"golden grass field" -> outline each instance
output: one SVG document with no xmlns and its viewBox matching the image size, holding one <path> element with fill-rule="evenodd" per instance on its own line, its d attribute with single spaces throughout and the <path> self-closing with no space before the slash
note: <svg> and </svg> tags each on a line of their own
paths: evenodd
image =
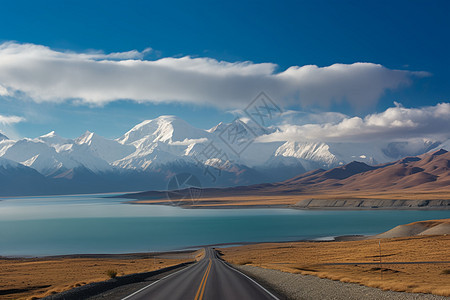
<svg viewBox="0 0 450 300">
<path fill-rule="evenodd" d="M 317 277 L 355 283 L 387 290 L 428 293 L 439 295 L 450 296 L 450 264 L 411 264 L 381 265 L 382 273 L 379 265 L 360 265 L 356 263 L 368 262 L 379 262 L 379 240 L 363 240 L 361 241 L 320 242 L 267 243 L 219 249 L 224 259 L 234 264 L 245 265 L 250 265 L 292 273 L 319 276 Z M 422 236 L 402 238 L 381 239 L 382 262 L 450 261 L 450 236 L 446 235 L 439 236 Z M 328 263 L 355 263 L 350 265 L 338 266 L 324 265 Z"/>
<path fill-rule="evenodd" d="M 302 200 L 309 199 L 327 199 L 331 200 L 342 199 L 346 200 L 357 199 L 380 199 L 403 200 L 450 200 L 450 190 L 436 192 L 428 191 L 418 191 L 410 192 L 406 191 L 374 192 L 345 192 L 339 193 L 335 192 L 325 193 L 315 193 L 311 194 L 307 193 L 295 195 L 290 195 L 286 196 L 282 195 L 255 195 L 241 196 L 237 197 L 234 195 L 227 197 L 203 197 L 194 201 L 187 201 L 183 206 L 196 208 L 201 207 L 210 208 L 231 207 L 274 206 L 292 206 Z M 129 201 L 129 203 L 140 204 L 165 204 L 169 205 L 172 203 L 170 199 L 162 198 L 164 199 L 146 200 L 139 200 Z"/>
<path fill-rule="evenodd" d="M 150 271 L 159 269 L 184 262 L 192 261 L 198 258 L 199 252 L 175 255 L 171 254 L 163 254 L 152 256 L 152 254 L 140 254 L 110 255 L 106 257 L 72 256 L 33 258 L 16 258 L 12 259 L 0 258 L 0 299 L 36 299 L 63 291 L 89 283 L 107 280 L 111 278 L 107 274 L 108 270 L 113 270 L 117 272 L 117 276 Z"/>
</svg>

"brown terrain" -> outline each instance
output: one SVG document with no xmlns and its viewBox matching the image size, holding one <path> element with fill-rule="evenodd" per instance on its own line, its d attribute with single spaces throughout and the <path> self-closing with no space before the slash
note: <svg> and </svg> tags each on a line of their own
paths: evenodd
<svg viewBox="0 0 450 300">
<path fill-rule="evenodd" d="M 222 258 L 234 264 L 243 265 L 251 265 L 259 267 L 297 274 L 311 275 L 329 279 L 355 283 L 388 290 L 422 293 L 429 293 L 446 296 L 450 296 L 450 219 L 419 222 L 399 226 L 387 232 L 365 240 L 353 241 L 273 243 L 258 244 L 226 248 L 221 248 Z"/>
<path fill-rule="evenodd" d="M 272 206 L 291 207 L 307 209 L 362 209 L 385 208 L 415 209 L 419 208 L 432 209 L 450 209 L 450 153 L 445 150 L 441 150 L 414 157 L 407 157 L 394 162 L 375 166 L 371 166 L 355 161 L 343 166 L 328 170 L 319 169 L 305 173 L 284 182 L 227 188 L 211 188 L 203 189 L 200 199 L 191 199 L 189 196 L 176 204 L 187 207 L 222 207 L 245 206 Z M 165 192 L 157 191 L 149 192 L 128 194 L 120 197 L 137 199 L 129 202 L 140 204 L 173 204 L 168 200 Z M 189 191 L 181 191 L 181 195 L 187 195 Z"/>
<path fill-rule="evenodd" d="M 67 290 L 90 283 L 107 280 L 111 277 L 108 271 L 114 271 L 119 276 L 155 270 L 185 262 L 194 261 L 201 253 L 198 251 L 194 252 L 152 253 L 105 255 L 74 255 L 34 258 L 10 258 L 0 257 L 0 299 L 37 299 Z"/>
</svg>

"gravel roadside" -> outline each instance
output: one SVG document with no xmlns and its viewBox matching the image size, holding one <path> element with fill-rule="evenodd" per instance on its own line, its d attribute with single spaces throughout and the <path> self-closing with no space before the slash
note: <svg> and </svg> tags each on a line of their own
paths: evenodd
<svg viewBox="0 0 450 300">
<path fill-rule="evenodd" d="M 287 299 L 311 299 L 334 300 L 387 299 L 403 300 L 406 299 L 430 299 L 434 300 L 448 299 L 450 298 L 428 294 L 417 294 L 400 292 L 384 291 L 380 289 L 363 286 L 356 284 L 339 282 L 327 279 L 323 279 L 313 276 L 287 273 L 276 270 L 271 270 L 253 266 L 242 266 L 232 265 L 237 269 L 252 277 L 262 284 L 274 290 L 279 294 L 285 295 Z"/>
</svg>

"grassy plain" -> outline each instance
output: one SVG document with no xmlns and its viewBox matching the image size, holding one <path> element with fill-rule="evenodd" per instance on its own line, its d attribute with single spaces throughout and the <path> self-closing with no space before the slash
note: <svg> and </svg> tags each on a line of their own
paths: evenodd
<svg viewBox="0 0 450 300">
<path fill-rule="evenodd" d="M 116 271 L 118 276 L 155 270 L 185 262 L 192 261 L 198 258 L 199 252 L 181 252 L 183 253 L 135 254 L 101 255 L 76 255 L 52 257 L 32 258 L 0 258 L 0 299 L 37 299 L 93 282 L 108 280 Z"/>
<path fill-rule="evenodd" d="M 382 262 L 380 266 L 379 239 L 355 241 L 329 242 L 266 243 L 219 249 L 224 259 L 234 264 L 243 265 L 252 265 L 264 268 L 280 270 L 286 272 L 298 274 L 311 275 L 329 279 L 355 283 L 388 290 L 424 293 L 430 293 L 438 295 L 450 296 L 450 235 L 440 235 L 438 236 L 421 236 L 385 239 L 381 239 L 381 258 Z M 444 262 L 448 263 L 402 264 L 387 264 L 390 263 L 415 262 Z M 348 265 L 329 265 L 335 263 L 348 263 Z"/>
</svg>

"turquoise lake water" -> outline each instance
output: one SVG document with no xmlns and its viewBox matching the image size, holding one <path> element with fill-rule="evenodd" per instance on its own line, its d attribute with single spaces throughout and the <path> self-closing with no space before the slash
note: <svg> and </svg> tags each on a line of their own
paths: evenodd
<svg viewBox="0 0 450 300">
<path fill-rule="evenodd" d="M 376 234 L 390 229 L 398 225 L 421 220 L 446 218 L 450 217 L 450 211 L 391 211 L 387 210 L 373 211 L 310 211 L 287 209 L 183 209 L 179 207 L 123 204 L 124 199 L 113 199 L 103 198 L 99 195 L 35 197 L 0 199 L 0 256 L 34 256 L 85 253 L 115 253 L 172 250 L 213 244 L 276 241 L 287 241 L 305 239 L 325 238 L 333 236 L 352 234 Z"/>
</svg>

